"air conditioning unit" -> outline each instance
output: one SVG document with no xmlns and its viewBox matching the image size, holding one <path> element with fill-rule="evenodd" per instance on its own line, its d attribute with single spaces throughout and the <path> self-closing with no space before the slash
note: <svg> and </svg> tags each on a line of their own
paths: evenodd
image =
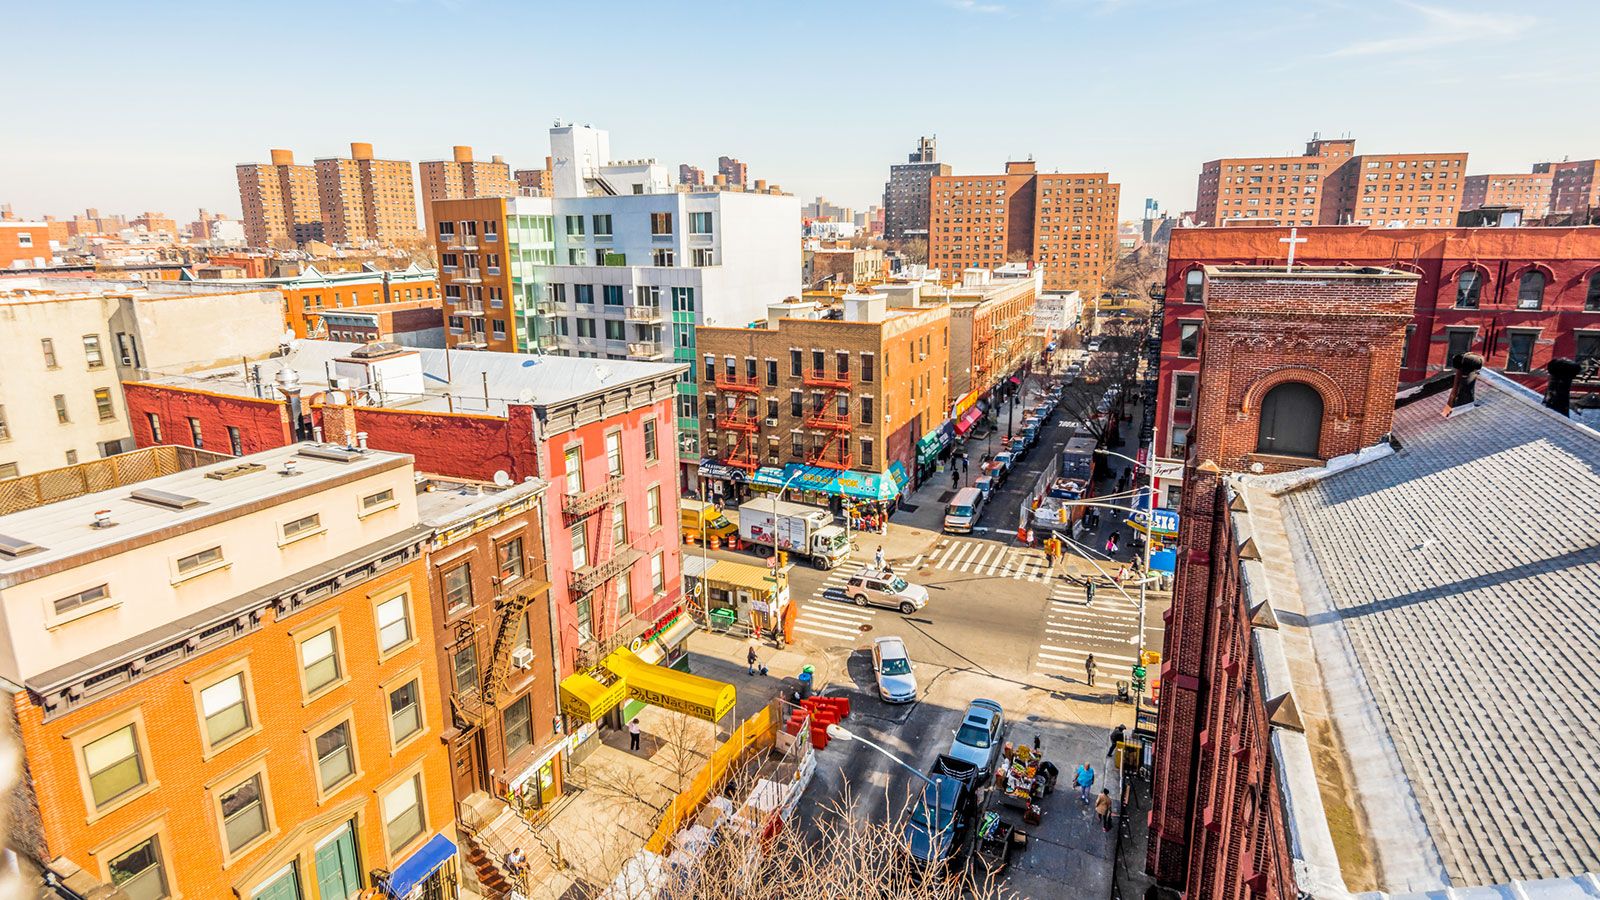
<svg viewBox="0 0 1600 900">
<path fill-rule="evenodd" d="M 776 418 L 766 418 L 764 421 L 765 426 L 770 427 L 775 427 L 779 424 L 779 420 Z"/>
<path fill-rule="evenodd" d="M 521 670 L 526 670 L 532 667 L 534 660 L 534 652 L 531 647 L 523 646 L 513 650 L 511 656 L 511 662 L 514 667 Z"/>
</svg>

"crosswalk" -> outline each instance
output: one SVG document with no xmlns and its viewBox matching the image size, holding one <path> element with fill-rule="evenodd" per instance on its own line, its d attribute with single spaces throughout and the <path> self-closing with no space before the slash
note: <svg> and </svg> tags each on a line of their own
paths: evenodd
<svg viewBox="0 0 1600 900">
<path fill-rule="evenodd" d="M 1088 598 L 1086 588 L 1079 583 L 1062 581 L 1053 587 L 1047 604 L 1041 639 L 1035 654 L 1037 668 L 1046 672 L 1065 674 L 1082 681 L 1085 677 L 1085 661 L 1092 654 L 1096 662 L 1097 683 L 1109 684 L 1128 670 L 1135 661 L 1137 650 L 1135 641 L 1139 627 L 1138 605 L 1113 587 L 1099 586 L 1091 603 Z"/>
<path fill-rule="evenodd" d="M 912 561 L 912 569 L 924 565 L 950 573 L 1005 578 L 1036 583 L 1050 579 L 1039 551 L 1011 547 L 996 541 L 945 538 L 928 553 Z"/>
<path fill-rule="evenodd" d="M 830 592 L 835 596 L 842 596 L 842 589 L 859 567 L 845 565 L 829 572 L 822 585 L 813 596 L 799 603 L 794 627 L 795 631 L 835 640 L 852 641 L 859 639 L 872 624 L 878 609 L 858 607 L 845 600 L 829 599 Z"/>
</svg>

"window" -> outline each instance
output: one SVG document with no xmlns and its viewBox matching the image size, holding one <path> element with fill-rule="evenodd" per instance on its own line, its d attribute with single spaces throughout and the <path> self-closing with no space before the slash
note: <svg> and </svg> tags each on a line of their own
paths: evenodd
<svg viewBox="0 0 1600 900">
<path fill-rule="evenodd" d="M 392 741 L 397 745 L 423 729 L 419 704 L 419 683 L 414 679 L 400 686 L 389 694 L 389 715 Z"/>
<path fill-rule="evenodd" d="M 335 629 L 331 627 L 301 642 L 300 651 L 304 688 L 307 695 L 312 695 L 337 682 L 340 677 L 340 665 L 337 652 Z"/>
<path fill-rule="evenodd" d="M 626 503 L 618 501 L 612 508 L 611 533 L 612 543 L 614 547 L 625 544 L 627 540 L 626 519 Z"/>
<path fill-rule="evenodd" d="M 419 773 L 408 778 L 384 796 L 382 804 L 390 854 L 397 853 L 418 837 L 424 830 L 424 817 L 422 804 L 421 777 Z"/>
<path fill-rule="evenodd" d="M 1518 309 L 1541 309 L 1546 283 L 1546 278 L 1543 272 L 1533 269 L 1522 274 L 1519 284 L 1518 297 Z"/>
<path fill-rule="evenodd" d="M 1600 372 L 1597 368 L 1600 364 L 1600 332 L 1580 332 L 1575 335 L 1574 361 L 1580 366 L 1580 373 L 1576 379 L 1581 381 L 1595 381 Z"/>
<path fill-rule="evenodd" d="M 519 752 L 532 744 L 531 701 L 529 696 L 525 694 L 508 706 L 503 716 L 503 730 L 505 747 L 508 754 Z"/>
<path fill-rule="evenodd" d="M 1185 275 L 1184 294 L 1184 303 L 1198 304 L 1202 302 L 1204 282 L 1204 276 L 1202 271 L 1198 269 L 1192 269 Z"/>
<path fill-rule="evenodd" d="M 577 326 L 577 336 L 581 338 L 594 338 L 596 333 L 594 319 L 580 318 L 576 320 Z"/>
<path fill-rule="evenodd" d="M 214 749 L 219 747 L 229 739 L 246 731 L 251 727 L 250 715 L 244 695 L 245 686 L 243 673 L 237 673 L 200 691 L 200 701 L 208 746 Z"/>
<path fill-rule="evenodd" d="M 661 515 L 661 490 L 659 485 L 652 485 L 647 491 L 647 519 L 649 527 L 653 528 L 658 527 L 662 524 Z"/>
<path fill-rule="evenodd" d="M 870 383 L 874 381 L 875 374 L 874 370 L 875 364 L 875 356 L 872 354 L 863 353 L 861 359 L 861 381 L 865 383 Z"/>
<path fill-rule="evenodd" d="M 102 807 L 114 800 L 144 785 L 146 781 L 134 724 L 131 723 L 84 745 L 82 749 L 85 767 L 88 773 L 92 799 L 96 808 Z"/>
<path fill-rule="evenodd" d="M 83 344 L 88 368 L 92 370 L 104 368 L 104 360 L 99 336 L 90 334 L 83 337 Z"/>
<path fill-rule="evenodd" d="M 862 396 L 860 403 L 860 422 L 863 424 L 871 424 L 873 420 L 873 398 L 869 396 Z"/>
<path fill-rule="evenodd" d="M 1201 326 L 1198 322 L 1181 322 L 1180 326 L 1179 343 L 1179 355 L 1183 357 L 1197 357 Z"/>
<path fill-rule="evenodd" d="M 706 267 L 715 265 L 714 260 L 714 250 L 711 248 L 691 248 L 692 265 L 695 267 Z"/>
<path fill-rule="evenodd" d="M 194 574 L 213 568 L 221 564 L 224 558 L 220 546 L 206 549 L 199 552 L 182 557 L 177 560 L 177 569 L 179 576 Z"/>
<path fill-rule="evenodd" d="M 378 605 L 375 612 L 378 630 L 380 652 L 387 653 L 410 641 L 411 635 L 407 604 L 409 595 L 402 593 Z"/>
<path fill-rule="evenodd" d="M 344 721 L 317 736 L 314 742 L 321 789 L 325 792 L 330 791 L 348 779 L 354 772 L 354 762 L 350 739 L 349 721 Z"/>
<path fill-rule="evenodd" d="M 58 363 L 53 343 L 53 339 L 49 338 L 41 338 L 41 345 L 45 364 L 47 368 L 51 369 L 58 368 Z"/>
<path fill-rule="evenodd" d="M 1595 311 L 1600 310 L 1600 272 L 1596 272 L 1589 277 L 1585 298 L 1584 311 Z"/>
<path fill-rule="evenodd" d="M 199 419 L 194 417 L 188 417 L 189 430 L 191 434 L 192 444 L 195 448 L 203 448 L 202 426 Z"/>
<path fill-rule="evenodd" d="M 657 248 L 652 251 L 652 265 L 658 267 L 671 267 L 675 266 L 675 253 L 672 249 L 662 248 Z"/>
<path fill-rule="evenodd" d="M 230 854 L 235 854 L 268 832 L 268 819 L 261 778 L 258 773 L 219 796 L 227 849 Z"/>
<path fill-rule="evenodd" d="M 625 328 L 625 322 L 618 320 L 604 320 L 604 333 L 607 340 L 616 341 L 622 341 L 626 339 Z"/>
<path fill-rule="evenodd" d="M 650 567 L 652 592 L 659 596 L 665 592 L 664 562 L 664 553 L 658 552 L 651 556 L 651 562 Z"/>
<path fill-rule="evenodd" d="M 230 449 L 233 456 L 242 456 L 243 454 L 241 434 L 239 428 L 232 426 L 227 426 L 226 429 L 229 439 Z"/>
<path fill-rule="evenodd" d="M 59 424 L 66 424 L 70 423 L 70 417 L 66 406 L 65 395 L 58 394 L 53 396 L 54 405 Z"/>
<path fill-rule="evenodd" d="M 1481 273 L 1475 270 L 1469 269 L 1462 272 L 1458 278 L 1458 287 L 1455 305 L 1459 308 L 1478 309 L 1482 286 Z"/>
<path fill-rule="evenodd" d="M 108 585 L 102 584 L 56 600 L 53 604 L 54 613 L 58 618 L 85 611 L 109 599 L 109 592 Z"/>
<path fill-rule="evenodd" d="M 478 687 L 479 681 L 476 644 L 472 640 L 468 640 L 452 655 L 453 684 L 456 693 L 466 693 Z"/>
<path fill-rule="evenodd" d="M 617 589 L 618 622 L 633 614 L 631 582 L 631 572 L 625 571 L 616 579 Z"/>
<path fill-rule="evenodd" d="M 499 544 L 497 548 L 499 573 L 503 581 L 510 581 L 521 578 L 524 574 L 525 568 L 522 537 L 516 537 Z"/>
<path fill-rule="evenodd" d="M 495 338 L 500 339 L 505 339 L 507 335 L 507 329 L 505 321 L 501 319 L 492 319 L 492 331 Z"/>
<path fill-rule="evenodd" d="M 108 865 L 111 883 L 120 888 L 132 900 L 159 900 L 170 896 L 157 836 L 151 837 L 111 859 Z"/>
<path fill-rule="evenodd" d="M 1188 409 L 1192 407 L 1196 379 L 1196 375 L 1179 373 L 1174 376 L 1174 409 Z"/>
<path fill-rule="evenodd" d="M 802 352 L 798 349 L 790 349 L 790 361 L 791 377 L 800 377 L 802 374 Z"/>
<path fill-rule="evenodd" d="M 803 404 L 801 391 L 796 390 L 792 390 L 790 396 L 790 416 L 797 418 L 803 416 Z"/>
<path fill-rule="evenodd" d="M 370 512 L 394 504 L 395 497 L 393 489 L 387 489 L 370 495 L 364 496 L 361 501 L 362 512 Z"/>
<path fill-rule="evenodd" d="M 671 235 L 673 232 L 672 213 L 650 213 L 651 234 L 655 236 Z"/>
<path fill-rule="evenodd" d="M 615 306 L 619 307 L 623 305 L 623 293 L 621 285 L 603 285 L 603 305 L 608 306 Z"/>
<path fill-rule="evenodd" d="M 1315 457 L 1318 453 L 1324 408 L 1323 400 L 1315 389 L 1304 383 L 1291 381 L 1283 383 L 1271 389 L 1264 398 L 1261 405 L 1257 452 L 1284 455 Z"/>
<path fill-rule="evenodd" d="M 690 234 L 710 235 L 713 230 L 712 213 L 708 212 L 690 212 L 689 216 Z"/>
<path fill-rule="evenodd" d="M 572 566 L 574 570 L 580 570 L 588 567 L 587 540 L 587 535 L 585 523 L 581 521 L 572 526 L 569 532 L 572 549 Z"/>
<path fill-rule="evenodd" d="M 147 422 L 150 428 L 153 443 L 158 444 L 162 443 L 161 423 L 158 415 L 154 413 L 146 413 Z"/>
<path fill-rule="evenodd" d="M 620 430 L 606 434 L 605 443 L 608 470 L 609 476 L 616 477 L 623 475 L 623 464 L 621 434 Z"/>
<path fill-rule="evenodd" d="M 568 446 L 564 452 L 564 464 L 567 492 L 573 494 L 582 493 L 584 489 L 582 470 L 582 449 L 581 444 L 575 443 Z"/>
<path fill-rule="evenodd" d="M 643 422 L 644 457 L 647 463 L 655 463 L 658 459 L 657 424 L 654 419 L 648 419 Z"/>
<path fill-rule="evenodd" d="M 592 216 L 593 233 L 595 237 L 611 237 L 613 233 L 612 224 L 612 217 L 608 214 L 596 214 Z"/>
<path fill-rule="evenodd" d="M 874 444 L 872 438 L 862 438 L 860 442 L 861 461 L 862 465 L 870 467 L 874 462 L 874 458 L 873 454 Z"/>
<path fill-rule="evenodd" d="M 584 219 L 583 215 L 569 215 L 565 217 L 565 228 L 567 236 L 581 236 L 585 234 Z"/>
<path fill-rule="evenodd" d="M 6 418 L 4 405 L 0 405 L 0 440 L 10 440 L 9 426 Z"/>
<path fill-rule="evenodd" d="M 283 542 L 287 543 L 301 537 L 308 536 L 321 530 L 319 514 L 311 514 L 286 523 L 282 526 Z"/>
<path fill-rule="evenodd" d="M 577 632 L 580 643 L 587 642 L 593 639 L 592 622 L 592 603 L 591 596 L 584 597 L 576 603 L 577 623 Z"/>
<path fill-rule="evenodd" d="M 578 284 L 574 286 L 575 302 L 579 304 L 593 305 L 593 285 L 587 284 Z"/>
<path fill-rule="evenodd" d="M 1509 331 L 1508 336 L 1508 347 L 1505 371 L 1511 373 L 1529 373 L 1532 368 L 1532 354 L 1537 332 L 1531 331 Z"/>
<path fill-rule="evenodd" d="M 673 311 L 684 312 L 695 312 L 694 287 L 672 287 L 671 292 L 671 306 Z"/>
</svg>

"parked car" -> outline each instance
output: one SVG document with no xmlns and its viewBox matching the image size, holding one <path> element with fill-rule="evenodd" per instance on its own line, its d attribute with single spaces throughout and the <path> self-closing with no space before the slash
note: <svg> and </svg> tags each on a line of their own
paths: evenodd
<svg viewBox="0 0 1600 900">
<path fill-rule="evenodd" d="M 983 506 L 988 497 L 988 490 L 980 491 L 977 486 L 961 488 L 948 503 L 943 521 L 943 530 L 947 533 L 971 533 L 976 525 Z M 993 479 L 987 475 L 979 476 L 978 481 L 990 480 L 993 485 Z"/>
<path fill-rule="evenodd" d="M 957 863 L 970 848 L 973 827 L 982 812 L 983 804 L 980 799 L 980 787 L 984 780 L 977 767 L 966 761 L 949 755 L 940 755 L 931 767 L 921 793 L 914 801 L 905 832 L 905 845 L 913 860 L 922 865 Z"/>
<path fill-rule="evenodd" d="M 994 455 L 994 461 L 1000 464 L 1003 469 L 1003 473 L 1008 475 L 1013 467 L 1015 459 L 1012 453 L 1006 452 L 1001 452 Z"/>
<path fill-rule="evenodd" d="M 1003 709 L 997 702 L 989 699 L 980 698 L 971 702 L 959 728 L 955 731 L 949 755 L 977 766 L 981 777 L 986 777 L 993 772 L 1003 748 L 1005 726 Z"/>
<path fill-rule="evenodd" d="M 874 640 L 872 651 L 874 672 L 879 694 L 884 701 L 892 703 L 905 703 L 914 701 L 917 696 L 918 688 L 911 662 L 902 637 L 886 636 Z"/>
<path fill-rule="evenodd" d="M 985 503 L 993 491 L 995 486 L 994 479 L 986 475 L 978 477 L 974 482 L 973 486 L 979 493 Z"/>
<path fill-rule="evenodd" d="M 891 574 L 884 574 L 869 568 L 865 568 L 850 578 L 846 589 L 855 604 L 863 607 L 874 605 L 897 609 L 904 614 L 910 614 L 925 606 L 929 595 L 925 587 L 908 583 L 904 578 Z"/>
</svg>

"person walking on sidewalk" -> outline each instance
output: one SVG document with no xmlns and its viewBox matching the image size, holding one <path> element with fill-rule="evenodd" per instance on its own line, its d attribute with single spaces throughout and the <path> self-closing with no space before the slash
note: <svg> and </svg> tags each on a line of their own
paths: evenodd
<svg viewBox="0 0 1600 900">
<path fill-rule="evenodd" d="M 874 555 L 874 566 L 876 571 L 880 573 L 886 573 L 887 570 L 883 548 L 881 543 L 877 548 Z"/>
<path fill-rule="evenodd" d="M 1043 547 L 1047 570 L 1051 573 L 1055 572 L 1056 560 L 1060 546 L 1059 540 L 1053 535 L 1045 539 Z"/>
<path fill-rule="evenodd" d="M 1095 802 L 1095 811 L 1099 817 L 1103 830 L 1107 832 L 1111 831 L 1112 805 L 1112 800 L 1108 789 L 1103 789 Z"/>
<path fill-rule="evenodd" d="M 1105 546 L 1105 552 L 1109 555 L 1113 555 L 1117 552 L 1119 544 L 1118 532 L 1114 531 L 1107 538 Z"/>
<path fill-rule="evenodd" d="M 1097 664 L 1093 654 L 1089 654 L 1084 661 L 1084 665 L 1086 673 L 1087 686 L 1094 686 L 1095 672 Z"/>
<path fill-rule="evenodd" d="M 1095 773 L 1091 764 L 1085 762 L 1077 772 L 1076 783 L 1079 788 L 1081 802 L 1086 805 L 1090 802 L 1090 793 L 1095 780 Z"/>
<path fill-rule="evenodd" d="M 1097 590 L 1097 584 L 1092 577 L 1087 580 L 1085 585 L 1086 599 L 1086 605 L 1092 604 Z"/>
<path fill-rule="evenodd" d="M 756 675 L 757 655 L 757 651 L 753 640 L 747 651 L 747 664 L 748 674 L 752 676 Z"/>
<path fill-rule="evenodd" d="M 630 737 L 630 751 L 638 751 L 640 748 L 641 735 L 640 720 L 635 718 L 628 724 L 628 729 Z"/>
<path fill-rule="evenodd" d="M 1118 723 L 1113 729 L 1110 735 L 1110 746 L 1106 755 L 1108 759 L 1112 757 L 1119 744 L 1123 742 L 1125 737 L 1125 727 L 1122 723 Z"/>
</svg>

